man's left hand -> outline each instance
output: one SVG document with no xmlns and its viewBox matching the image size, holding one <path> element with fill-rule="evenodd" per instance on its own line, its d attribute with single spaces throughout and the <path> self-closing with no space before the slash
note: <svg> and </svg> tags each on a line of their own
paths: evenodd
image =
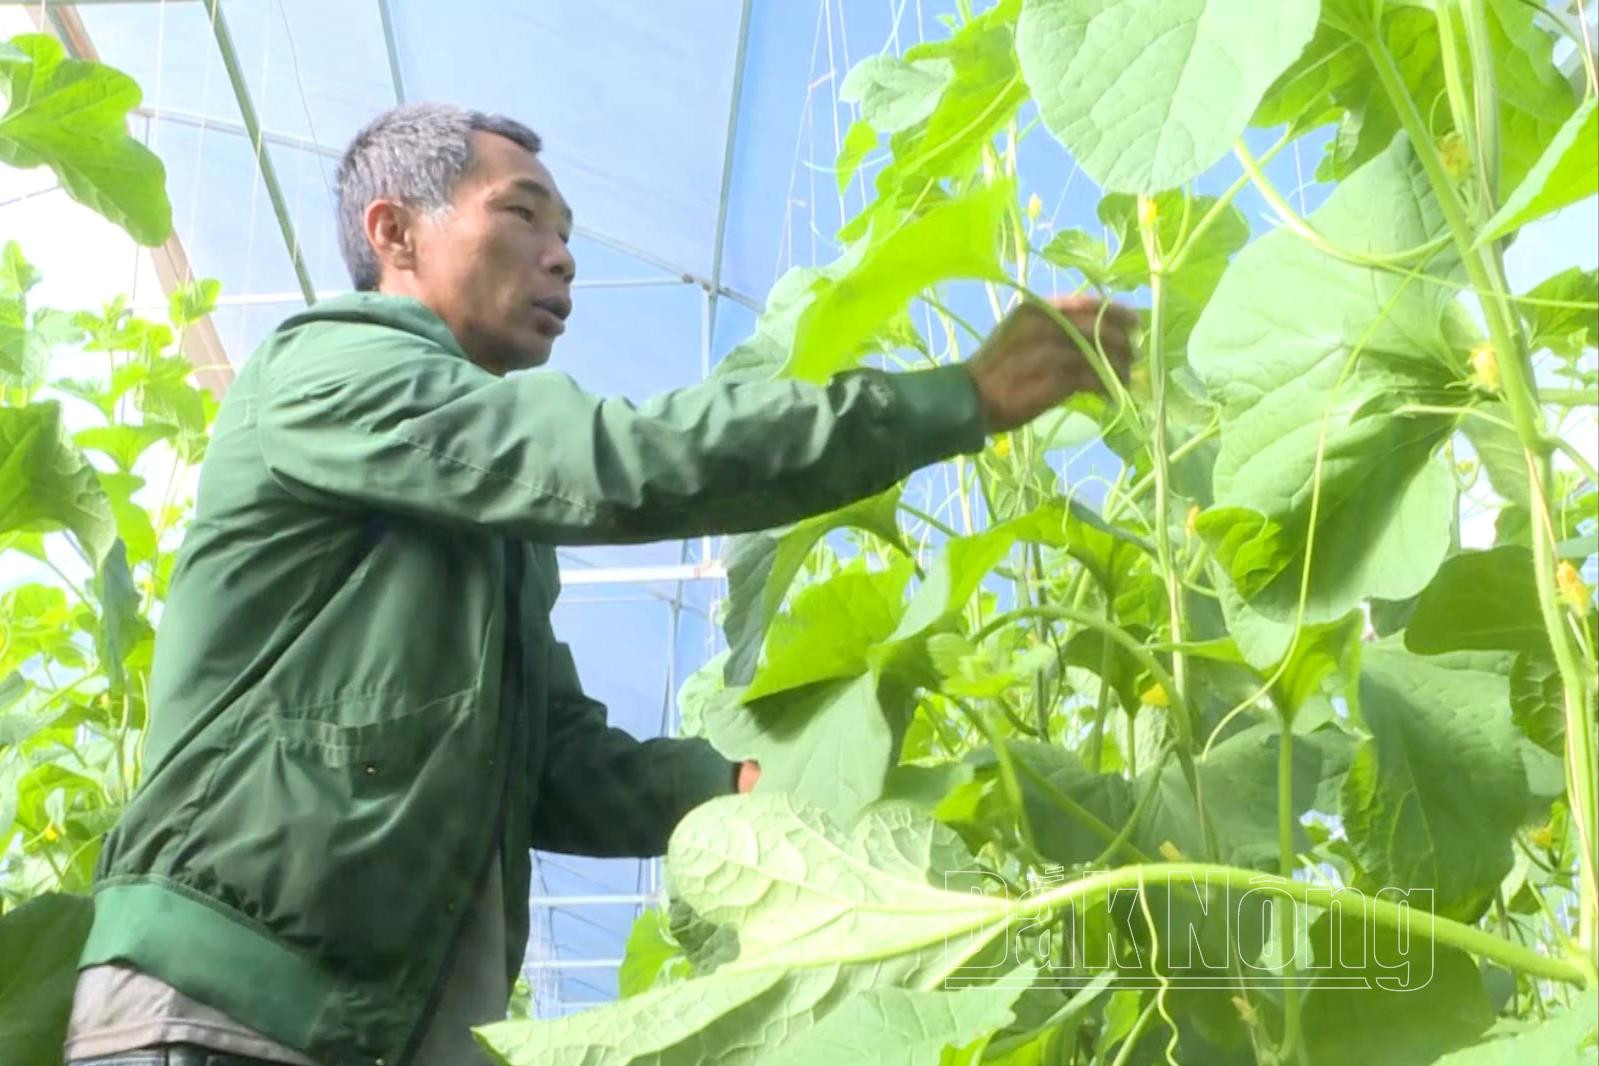
<svg viewBox="0 0 1599 1066">
<path fill-rule="evenodd" d="M 737 792 L 744 793 L 751 791 L 754 787 L 760 775 L 760 767 L 757 761 L 751 760 L 744 760 L 739 764 L 736 784 Z"/>
</svg>

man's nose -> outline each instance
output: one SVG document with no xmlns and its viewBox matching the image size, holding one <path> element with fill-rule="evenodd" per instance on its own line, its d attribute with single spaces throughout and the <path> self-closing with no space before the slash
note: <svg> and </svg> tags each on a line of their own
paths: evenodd
<svg viewBox="0 0 1599 1066">
<path fill-rule="evenodd" d="M 548 272 L 569 284 L 574 280 L 576 271 L 575 260 L 568 245 L 562 242 L 554 245 L 546 255 L 545 268 Z"/>
</svg>

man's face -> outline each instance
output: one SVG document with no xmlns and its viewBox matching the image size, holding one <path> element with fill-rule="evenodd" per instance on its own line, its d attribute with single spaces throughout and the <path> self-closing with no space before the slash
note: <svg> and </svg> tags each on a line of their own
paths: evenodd
<svg viewBox="0 0 1599 1066">
<path fill-rule="evenodd" d="M 415 231 L 414 294 L 441 316 L 474 361 L 497 374 L 545 364 L 570 312 L 575 263 L 568 247 L 573 217 L 547 169 L 534 154 L 498 135 L 473 132 L 474 162 L 455 190 L 451 211 L 418 220 Z"/>
</svg>

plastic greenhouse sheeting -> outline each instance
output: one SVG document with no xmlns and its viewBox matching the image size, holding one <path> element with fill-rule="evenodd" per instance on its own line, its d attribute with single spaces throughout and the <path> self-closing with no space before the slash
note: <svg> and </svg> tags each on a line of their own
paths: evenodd
<svg viewBox="0 0 1599 1066">
<path fill-rule="evenodd" d="M 837 89 L 853 61 L 945 36 L 955 0 L 600 0 L 224 0 L 220 3 L 283 195 L 304 273 L 318 294 L 346 288 L 333 217 L 332 177 L 342 148 L 363 123 L 400 100 L 439 100 L 512 115 L 541 132 L 547 164 L 576 210 L 577 310 L 551 364 L 593 391 L 637 399 L 696 381 L 749 332 L 764 294 L 785 268 L 833 259 L 832 233 L 867 201 L 872 165 L 841 193 L 830 168 L 854 113 Z M 138 130 L 166 162 L 177 233 L 197 275 L 219 278 L 225 292 L 214 320 L 230 360 L 239 365 L 277 321 L 303 304 L 300 277 L 276 215 L 215 37 L 208 3 L 198 0 L 80 3 L 73 8 L 101 59 L 132 74 L 145 90 Z M 717 649 L 715 610 L 726 584 L 715 576 L 716 542 L 561 552 L 567 589 L 556 611 L 556 628 L 574 648 L 587 688 L 610 706 L 612 722 L 643 738 L 675 728 L 675 687 Z M 615 966 L 640 899 L 660 889 L 656 863 L 541 855 L 528 967 L 540 1016 L 615 996 Z M 1022 199 L 1038 195 L 1044 220 L 1097 230 L 1097 191 L 1043 131 L 1022 143 Z M 1271 161 L 1271 177 L 1313 210 L 1322 191 L 1308 181 L 1320 149 L 1312 137 Z M 1115 470 L 1107 451 L 1089 444 L 1065 459 L 1094 503 L 1090 475 Z M 1198 183 L 1198 192 L 1218 192 L 1238 175 L 1229 159 Z M 919 483 L 931 510 L 945 494 L 936 472 Z M 1237 203 L 1253 224 L 1264 212 L 1260 199 L 1246 192 Z M 1034 287 L 1049 288 L 1047 265 Z"/>
</svg>

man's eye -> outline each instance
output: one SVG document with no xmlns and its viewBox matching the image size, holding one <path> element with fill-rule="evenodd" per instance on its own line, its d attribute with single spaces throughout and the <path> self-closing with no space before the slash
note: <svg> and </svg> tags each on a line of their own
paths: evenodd
<svg viewBox="0 0 1599 1066">
<path fill-rule="evenodd" d="M 527 207 L 517 206 L 513 206 L 510 210 L 516 215 L 526 221 L 531 222 L 535 221 L 535 215 L 533 211 Z"/>
</svg>

